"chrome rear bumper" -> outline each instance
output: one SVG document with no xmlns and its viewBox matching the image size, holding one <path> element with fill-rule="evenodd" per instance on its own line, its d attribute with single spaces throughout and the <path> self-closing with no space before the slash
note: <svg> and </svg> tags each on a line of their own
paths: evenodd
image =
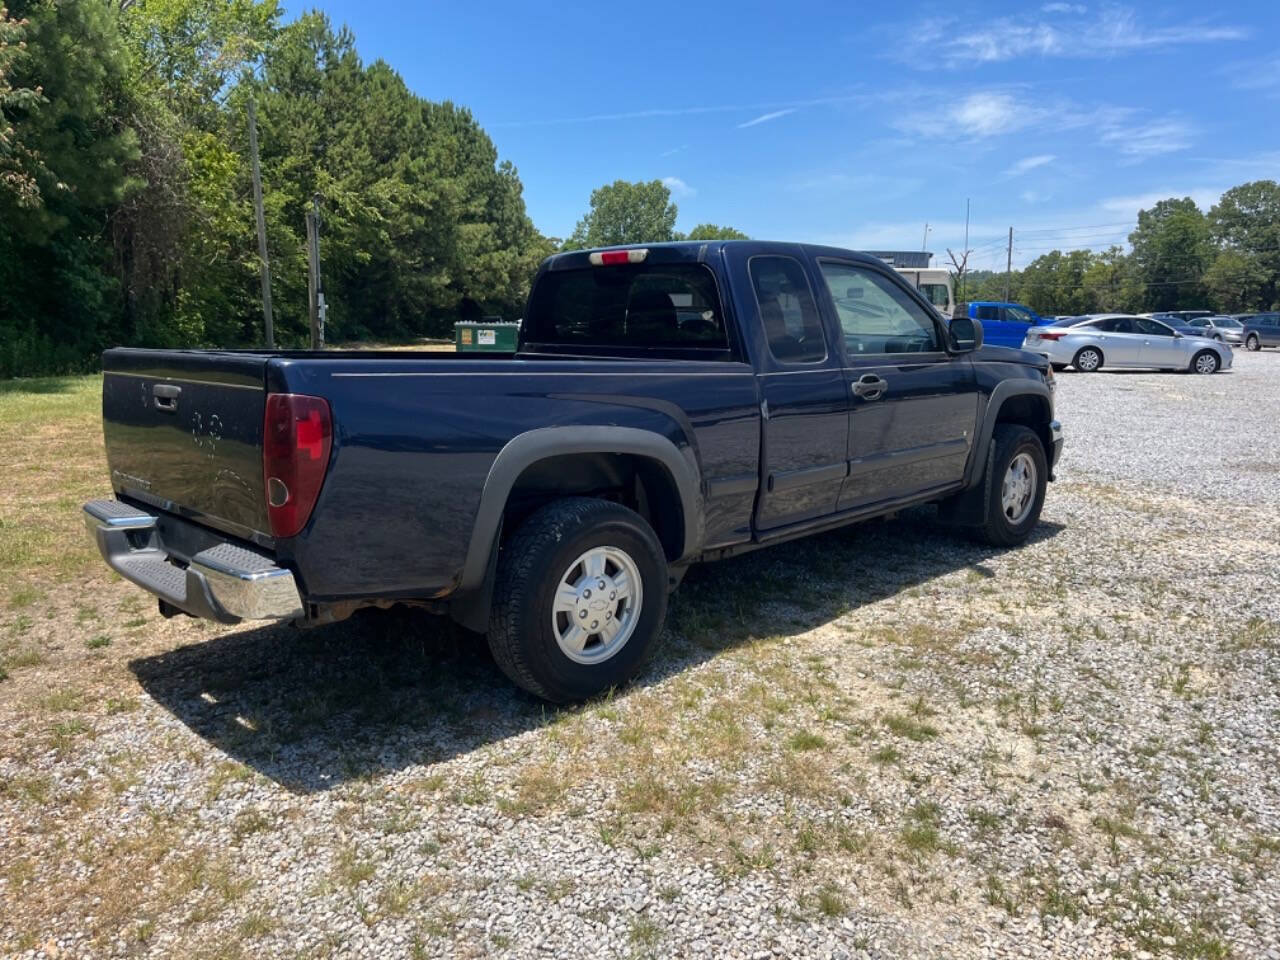
<svg viewBox="0 0 1280 960">
<path fill-rule="evenodd" d="M 276 565 L 271 556 L 222 540 L 201 529 L 199 538 L 174 536 L 199 548 L 190 553 L 165 544 L 165 527 L 174 535 L 190 525 L 175 518 L 162 518 L 117 500 L 96 500 L 83 505 L 86 526 L 107 564 L 124 578 L 156 595 L 161 601 L 188 614 L 230 624 L 245 620 L 287 620 L 302 617 L 305 610 L 292 572 Z"/>
</svg>

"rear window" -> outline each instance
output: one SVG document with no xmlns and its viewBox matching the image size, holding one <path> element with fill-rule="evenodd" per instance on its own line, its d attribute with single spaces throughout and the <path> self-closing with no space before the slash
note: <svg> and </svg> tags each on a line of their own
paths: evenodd
<svg viewBox="0 0 1280 960">
<path fill-rule="evenodd" d="M 695 349 L 729 350 L 729 344 L 723 312 L 713 275 L 705 266 L 694 264 L 635 264 L 546 272 L 538 281 L 525 322 L 525 343 L 538 346 L 558 345 L 608 348 Z"/>
</svg>

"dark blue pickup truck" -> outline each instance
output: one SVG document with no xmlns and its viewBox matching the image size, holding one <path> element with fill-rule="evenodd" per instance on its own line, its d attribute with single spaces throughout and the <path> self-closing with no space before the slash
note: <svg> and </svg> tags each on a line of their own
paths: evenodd
<svg viewBox="0 0 1280 960">
<path fill-rule="evenodd" d="M 233 623 L 254 618 L 329 623 L 362 607 L 414 604 L 442 612 L 487 637 L 498 664 L 521 686 L 552 701 L 572 701 L 623 682 L 636 671 L 660 635 L 669 595 L 689 566 L 923 503 L 939 503 L 942 520 L 972 528 L 997 545 L 1016 546 L 1036 524 L 1062 441 L 1053 410 L 1053 374 L 1040 355 L 983 345 L 981 323 L 964 317 L 948 322 L 879 260 L 840 249 L 755 241 L 689 242 L 559 254 L 545 261 L 535 279 L 515 355 L 114 349 L 103 354 L 105 439 L 114 498 L 85 504 L 86 522 L 107 563 L 160 598 L 161 610 Z"/>
</svg>

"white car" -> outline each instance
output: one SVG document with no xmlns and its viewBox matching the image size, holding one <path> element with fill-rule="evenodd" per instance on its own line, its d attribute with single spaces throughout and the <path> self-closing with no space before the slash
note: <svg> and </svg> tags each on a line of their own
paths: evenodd
<svg viewBox="0 0 1280 960">
<path fill-rule="evenodd" d="M 1226 343 L 1199 336 L 1189 336 L 1158 320 L 1123 314 L 1104 314 L 1072 319 L 1065 324 L 1033 327 L 1028 330 L 1023 345 L 1024 349 L 1045 355 L 1057 370 L 1070 366 L 1082 372 L 1094 372 L 1104 367 L 1182 370 L 1207 374 L 1229 369 L 1233 358 L 1232 350 Z"/>
</svg>

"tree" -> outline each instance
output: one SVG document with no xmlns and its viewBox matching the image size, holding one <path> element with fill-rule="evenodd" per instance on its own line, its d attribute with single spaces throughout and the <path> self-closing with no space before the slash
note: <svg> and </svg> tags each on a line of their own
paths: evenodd
<svg viewBox="0 0 1280 960">
<path fill-rule="evenodd" d="M 751 239 L 748 235 L 734 228 L 707 223 L 703 223 L 696 226 L 681 238 L 693 241 L 734 240 Z"/>
<path fill-rule="evenodd" d="M 19 207 L 30 208 L 40 204 L 40 193 L 35 176 L 49 173 L 38 157 L 25 143 L 12 117 L 37 111 L 43 98 L 40 90 L 22 86 L 14 87 L 11 75 L 26 49 L 25 37 L 27 21 L 10 18 L 7 8 L 0 6 L 0 196 Z"/>
<path fill-rule="evenodd" d="M 1129 235 L 1133 259 L 1139 279 L 1146 285 L 1146 302 L 1149 308 L 1157 311 L 1201 306 L 1204 298 L 1203 276 L 1213 256 L 1207 220 L 1191 198 L 1159 200 L 1152 209 L 1139 211 L 1137 228 Z"/>
<path fill-rule="evenodd" d="M 1209 227 L 1214 240 L 1223 248 L 1215 260 L 1205 283 L 1221 303 L 1237 304 L 1241 310 L 1251 307 L 1266 309 L 1280 305 L 1280 185 L 1272 180 L 1260 180 L 1243 184 L 1226 191 L 1208 214 Z M 1232 274 L 1242 286 L 1232 289 Z"/>
<path fill-rule="evenodd" d="M 590 198 L 590 210 L 578 223 L 573 233 L 564 245 L 567 249 L 672 241 L 675 237 L 676 205 L 672 202 L 669 188 L 659 180 L 636 183 L 618 180 L 593 191 Z"/>
<path fill-rule="evenodd" d="M 127 171 L 138 155 L 136 132 L 118 120 L 127 77 L 127 57 L 118 33 L 113 9 L 103 3 L 17 0 L 12 13 L 23 25 L 25 47 L 12 51 L 13 21 L 5 22 L 5 85 L 9 90 L 4 115 L 10 172 L 18 170 L 11 189 L 0 192 L 0 376 L 35 368 L 63 372 L 92 362 L 103 345 L 119 338 L 104 228 L 113 210 L 138 187 Z"/>
</svg>

